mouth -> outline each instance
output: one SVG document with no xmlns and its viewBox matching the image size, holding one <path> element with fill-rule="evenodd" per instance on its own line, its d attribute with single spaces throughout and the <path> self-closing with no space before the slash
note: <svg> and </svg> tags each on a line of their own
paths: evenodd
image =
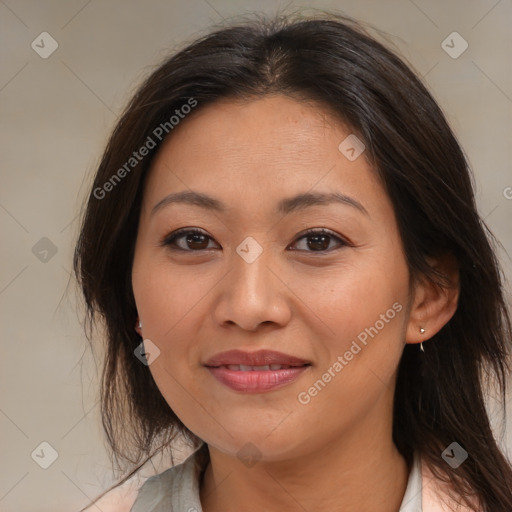
<svg viewBox="0 0 512 512">
<path fill-rule="evenodd" d="M 244 372 L 253 371 L 274 371 L 293 368 L 298 368 L 308 366 L 312 366 L 308 363 L 301 365 L 287 365 L 275 364 L 255 366 L 250 365 L 234 364 L 216 366 L 212 366 L 206 365 L 207 367 L 212 368 L 224 368 L 233 371 L 240 371 Z"/>
<path fill-rule="evenodd" d="M 277 370 L 288 367 L 296 367 L 300 366 L 311 365 L 311 362 L 295 356 L 271 350 L 260 350 L 255 352 L 251 352 L 240 350 L 231 350 L 214 355 L 203 364 L 208 367 L 233 367 L 229 369 L 240 371 L 266 371 Z"/>
<path fill-rule="evenodd" d="M 289 355 L 278 352 L 264 350 L 256 352 L 246 352 L 238 350 L 235 350 L 219 354 L 209 359 L 204 365 L 219 382 L 233 390 L 248 393 L 261 393 L 277 389 L 287 385 L 299 378 L 312 364 L 308 361 Z"/>
</svg>

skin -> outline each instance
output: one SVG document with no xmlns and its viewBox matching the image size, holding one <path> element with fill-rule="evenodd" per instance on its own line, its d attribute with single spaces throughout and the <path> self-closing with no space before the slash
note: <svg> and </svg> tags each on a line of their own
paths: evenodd
<svg viewBox="0 0 512 512">
<path fill-rule="evenodd" d="M 320 106 L 277 95 L 243 101 L 224 100 L 196 111 L 181 122 L 159 151 L 146 182 L 132 273 L 133 288 L 142 328 L 139 333 L 159 347 L 160 356 L 148 367 L 165 399 L 185 425 L 208 444 L 211 458 L 200 487 L 203 511 L 326 510 L 397 512 L 408 480 L 408 467 L 392 441 L 392 407 L 397 367 L 405 344 L 429 340 L 452 316 L 456 308 L 458 290 L 444 291 L 420 280 L 413 288 L 390 199 L 363 154 L 351 162 L 337 147 L 352 132 Z M 235 348 L 250 351 L 273 349 L 308 360 L 313 365 L 291 384 L 271 392 L 248 394 L 230 389 L 217 381 L 202 364 L 214 354 Z M 397 302 L 402 308 L 307 405 L 298 402 L 298 394 L 308 390 L 349 348 L 359 333 L 371 326 Z M 338 192 L 361 202 L 367 213 L 345 204 L 316 205 L 284 215 L 275 213 L 277 202 L 303 192 Z M 185 190 L 203 192 L 225 203 L 227 212 L 215 212 L 193 205 L 174 203 L 151 214 L 152 207 L 168 194 Z M 202 251 L 182 237 L 175 242 L 183 251 L 159 244 L 168 235 L 181 227 L 197 227 L 208 235 Z M 325 228 L 350 243 L 342 246 L 336 238 L 326 239 L 326 250 L 318 252 L 300 234 L 307 228 Z M 264 250 L 250 265 L 235 250 L 250 235 Z M 257 447 L 261 459 L 249 468 L 236 455 L 248 442 Z M 445 261 L 432 262 L 456 280 L 456 271 Z"/>
</svg>

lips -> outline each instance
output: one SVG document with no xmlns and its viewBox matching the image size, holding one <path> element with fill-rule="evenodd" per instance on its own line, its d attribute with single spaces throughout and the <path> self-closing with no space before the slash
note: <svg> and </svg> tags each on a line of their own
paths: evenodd
<svg viewBox="0 0 512 512">
<path fill-rule="evenodd" d="M 254 352 L 250 352 L 239 350 L 233 350 L 220 353 L 207 360 L 204 365 L 211 374 L 221 383 L 234 391 L 246 393 L 263 393 L 279 389 L 295 381 L 303 374 L 309 371 L 311 365 L 309 361 L 291 355 L 269 350 L 262 350 Z"/>
<path fill-rule="evenodd" d="M 276 364 L 255 366 L 245 365 L 235 365 L 229 364 L 231 365 L 224 365 L 220 366 L 228 369 L 234 371 L 267 371 L 271 370 L 273 371 L 285 369 L 295 368 L 298 366 Z"/>
<path fill-rule="evenodd" d="M 292 367 L 311 366 L 309 361 L 290 355 L 275 351 L 267 350 L 262 350 L 254 352 L 248 352 L 240 350 L 231 350 L 214 355 L 203 364 L 208 367 L 226 367 L 231 370 L 242 371 L 257 371 L 286 369 Z"/>
</svg>

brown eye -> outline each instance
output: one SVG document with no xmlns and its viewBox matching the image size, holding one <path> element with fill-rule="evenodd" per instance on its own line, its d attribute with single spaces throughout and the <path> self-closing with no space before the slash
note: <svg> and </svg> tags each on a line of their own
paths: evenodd
<svg viewBox="0 0 512 512">
<path fill-rule="evenodd" d="M 174 250 L 179 250 L 191 252 L 200 251 L 210 249 L 209 243 L 212 239 L 209 235 L 197 229 L 189 229 L 185 228 L 177 231 L 166 237 L 162 243 L 162 245 L 167 246 Z"/>
<path fill-rule="evenodd" d="M 206 249 L 208 245 L 208 236 L 201 234 L 190 234 L 185 236 L 185 240 L 188 248 L 197 250 Z"/>
<path fill-rule="evenodd" d="M 197 252 L 216 248 L 209 245 L 213 239 L 208 235 L 199 229 L 182 228 L 166 237 L 160 245 L 167 246 L 173 250 L 179 250 L 187 252 Z M 295 241 L 295 245 L 304 240 L 306 245 L 292 250 L 299 250 L 305 252 L 328 252 L 334 249 L 349 245 L 349 243 L 333 233 L 324 229 L 319 230 L 311 229 Z"/>
<path fill-rule="evenodd" d="M 298 238 L 296 244 L 302 240 L 306 240 L 306 246 L 295 250 L 310 252 L 327 252 L 337 247 L 330 246 L 331 242 L 335 241 L 338 247 L 347 246 L 348 243 L 333 233 L 324 229 L 318 230 L 311 229 L 306 232 L 306 234 Z"/>
</svg>

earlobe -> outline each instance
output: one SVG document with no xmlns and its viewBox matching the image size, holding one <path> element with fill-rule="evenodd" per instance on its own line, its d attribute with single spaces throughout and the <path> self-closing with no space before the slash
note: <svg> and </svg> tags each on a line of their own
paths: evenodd
<svg viewBox="0 0 512 512">
<path fill-rule="evenodd" d="M 137 318 L 135 327 L 135 331 L 136 331 L 138 335 L 142 337 L 142 325 L 138 317 Z"/>
<path fill-rule="evenodd" d="M 409 318 L 406 333 L 406 343 L 413 344 L 427 341 L 440 331 L 449 321 L 453 316 L 457 308 L 460 288 L 458 266 L 454 256 L 446 255 L 441 258 L 431 261 L 431 267 L 444 276 L 444 282 L 442 286 L 429 280 L 424 276 L 416 282 L 413 292 L 413 299 L 409 314 Z"/>
</svg>

